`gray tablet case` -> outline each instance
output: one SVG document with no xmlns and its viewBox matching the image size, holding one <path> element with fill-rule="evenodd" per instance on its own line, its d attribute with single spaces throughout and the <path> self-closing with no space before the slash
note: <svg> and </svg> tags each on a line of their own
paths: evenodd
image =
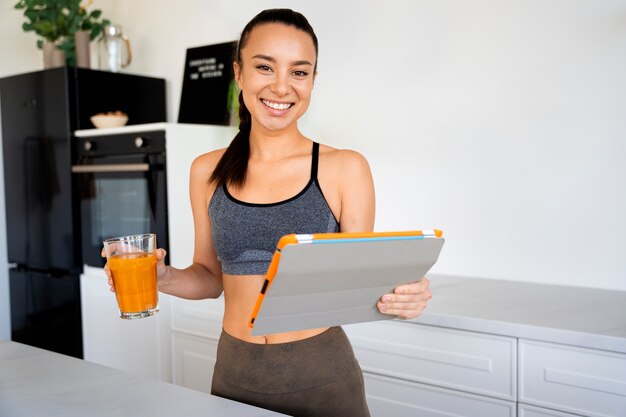
<svg viewBox="0 0 626 417">
<path fill-rule="evenodd" d="M 382 295 L 392 292 L 396 286 L 416 281 L 423 277 L 437 260 L 444 242 L 444 238 L 423 238 L 419 239 L 372 239 L 360 241 L 341 241 L 316 244 L 289 244 L 282 248 L 278 269 L 266 294 L 254 322 L 251 335 L 259 335 L 378 320 L 392 319 L 396 316 L 383 314 L 378 311 L 376 304 Z"/>
</svg>

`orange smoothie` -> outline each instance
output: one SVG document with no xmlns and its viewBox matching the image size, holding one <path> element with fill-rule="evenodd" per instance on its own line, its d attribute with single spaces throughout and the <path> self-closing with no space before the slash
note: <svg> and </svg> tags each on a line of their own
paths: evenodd
<svg viewBox="0 0 626 417">
<path fill-rule="evenodd" d="M 156 254 L 138 253 L 122 253 L 114 255 L 108 260 L 113 279 L 119 308 L 124 313 L 133 313 L 146 311 L 156 308 L 158 303 L 157 292 L 156 265 Z"/>
</svg>

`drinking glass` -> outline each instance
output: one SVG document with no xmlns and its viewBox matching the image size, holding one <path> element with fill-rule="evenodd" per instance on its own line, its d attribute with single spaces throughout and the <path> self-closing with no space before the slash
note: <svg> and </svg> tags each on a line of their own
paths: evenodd
<svg viewBox="0 0 626 417">
<path fill-rule="evenodd" d="M 108 263 L 112 276 L 121 319 L 136 319 L 151 316 L 158 312 L 158 300 L 156 270 L 156 234 L 140 234 L 113 238 L 103 241 Z"/>
</svg>

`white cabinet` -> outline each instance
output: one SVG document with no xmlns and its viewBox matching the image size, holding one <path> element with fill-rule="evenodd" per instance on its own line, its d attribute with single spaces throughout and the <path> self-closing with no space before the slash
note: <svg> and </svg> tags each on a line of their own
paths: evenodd
<svg viewBox="0 0 626 417">
<path fill-rule="evenodd" d="M 120 319 L 115 295 L 110 292 L 103 269 L 86 267 L 80 278 L 84 360 L 149 377 L 171 382 L 169 360 L 169 343 L 162 334 L 164 330 L 169 335 L 169 303 L 167 295 L 159 294 L 159 302 L 160 312 L 151 317 L 135 320 L 126 320 Z"/>
<path fill-rule="evenodd" d="M 172 363 L 173 383 L 204 392 L 210 392 L 211 383 L 216 357 L 217 345 L 222 326 L 223 308 L 223 297 L 213 300 L 184 300 L 172 297 Z"/>
<path fill-rule="evenodd" d="M 464 391 L 514 401 L 516 397 L 516 339 L 413 324 L 396 320 L 387 322 L 376 322 L 345 326 L 363 370 L 372 373 Z"/>
<path fill-rule="evenodd" d="M 626 416 L 626 355 L 621 354 L 549 343 L 520 340 L 519 344 L 520 354 L 520 389 L 519 402 L 576 414 L 595 417 L 605 416 L 618 417 Z"/>
<path fill-rule="evenodd" d="M 382 417 L 387 415 L 462 416 L 515 416 L 526 417 L 626 417 L 626 354 L 471 332 L 394 320 L 345 326 L 365 375 L 366 391 L 373 417 Z"/>
<path fill-rule="evenodd" d="M 537 407 L 523 404 L 519 404 L 518 411 L 518 417 L 582 417 L 582 416 L 553 410 L 540 407 Z"/>
<path fill-rule="evenodd" d="M 183 333 L 172 333 L 173 371 L 173 382 L 178 385 L 204 392 L 210 393 L 213 370 L 216 360 L 217 340 L 204 338 Z"/>
<path fill-rule="evenodd" d="M 366 393 L 373 417 L 383 417 L 389 415 L 412 416 L 461 416 L 508 417 L 516 415 L 517 351 L 517 342 L 515 338 L 495 336 L 422 325 L 396 320 L 352 325 L 344 327 L 350 339 L 364 374 L 366 383 Z"/>
<path fill-rule="evenodd" d="M 372 417 L 385 417 L 389 416 L 400 417 L 444 417 L 459 416 L 478 417 L 516 417 L 515 403 L 511 402 L 423 384 L 414 383 L 400 379 L 382 376 L 365 372 L 365 384 L 369 409 Z"/>
</svg>

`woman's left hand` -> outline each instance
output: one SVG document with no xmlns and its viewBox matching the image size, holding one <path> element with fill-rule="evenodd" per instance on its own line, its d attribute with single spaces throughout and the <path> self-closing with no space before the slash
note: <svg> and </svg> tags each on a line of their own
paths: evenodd
<svg viewBox="0 0 626 417">
<path fill-rule="evenodd" d="M 429 280 L 424 277 L 417 282 L 401 285 L 395 288 L 392 294 L 387 294 L 383 295 L 377 305 L 377 307 L 381 313 L 386 314 L 395 315 L 399 318 L 404 319 L 410 319 L 418 317 L 427 306 L 428 300 L 432 298 L 432 294 L 429 288 Z"/>
</svg>

